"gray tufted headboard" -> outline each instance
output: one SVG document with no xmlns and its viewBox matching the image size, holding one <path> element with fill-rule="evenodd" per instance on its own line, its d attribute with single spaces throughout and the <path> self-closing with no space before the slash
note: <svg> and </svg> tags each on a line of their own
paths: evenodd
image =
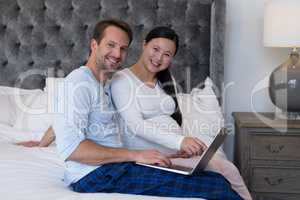
<svg viewBox="0 0 300 200">
<path fill-rule="evenodd" d="M 64 76 L 74 69 L 85 63 L 88 56 L 90 37 L 95 23 L 99 20 L 107 18 L 121 18 L 130 24 L 134 32 L 134 37 L 125 66 L 128 66 L 136 61 L 140 52 L 143 38 L 148 31 L 155 26 L 162 25 L 170 26 L 176 30 L 180 37 L 180 47 L 172 66 L 172 71 L 176 79 L 183 87 L 183 91 L 190 91 L 192 87 L 197 86 L 209 75 L 220 89 L 223 81 L 223 66 L 224 56 L 225 0 L 0 0 L 0 85 L 13 86 L 25 88 L 38 88 L 42 87 L 44 76 Z"/>
</svg>

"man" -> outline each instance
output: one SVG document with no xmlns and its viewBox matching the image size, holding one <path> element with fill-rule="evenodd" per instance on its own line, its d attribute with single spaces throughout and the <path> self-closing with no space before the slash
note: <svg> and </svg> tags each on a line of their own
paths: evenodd
<svg viewBox="0 0 300 200">
<path fill-rule="evenodd" d="M 229 184 L 221 175 L 210 172 L 205 172 L 198 176 L 193 176 L 189 177 L 151 168 L 135 165 L 134 162 L 139 162 L 151 164 L 155 163 L 167 166 L 171 164 L 170 160 L 159 152 L 155 150 L 130 150 L 122 148 L 118 133 L 118 129 L 115 122 L 115 110 L 112 104 L 108 80 L 124 60 L 126 56 L 127 51 L 132 39 L 132 33 L 130 27 L 124 22 L 116 20 L 106 20 L 100 22 L 96 25 L 90 47 L 91 52 L 86 65 L 75 70 L 66 77 L 65 82 L 66 93 L 64 99 L 66 107 L 66 111 L 64 115 L 59 117 L 55 120 L 54 127 L 58 152 L 65 162 L 66 170 L 64 181 L 75 191 L 80 192 L 113 192 L 133 194 L 142 194 L 164 196 L 193 197 L 201 197 L 211 199 L 240 199 L 238 195 L 232 191 Z"/>
</svg>

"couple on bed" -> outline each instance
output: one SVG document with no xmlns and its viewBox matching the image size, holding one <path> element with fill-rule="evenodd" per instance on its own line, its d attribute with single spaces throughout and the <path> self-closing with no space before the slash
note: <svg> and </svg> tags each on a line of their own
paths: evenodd
<svg viewBox="0 0 300 200">
<path fill-rule="evenodd" d="M 64 97 L 67 113 L 56 118 L 53 126 L 58 152 L 61 157 L 65 162 L 66 171 L 64 181 L 76 192 L 110 192 L 177 197 L 192 197 L 210 199 L 252 199 L 238 171 L 232 163 L 217 154 L 211 161 L 206 171 L 190 176 L 182 175 L 134 164 L 138 162 L 167 166 L 171 165 L 169 152 L 178 152 L 171 156 L 188 157 L 201 154 L 207 146 L 200 138 L 183 136 L 181 128 L 182 117 L 175 94 L 175 86 L 168 68 L 178 49 L 178 37 L 174 30 L 167 27 L 156 27 L 149 32 L 144 40 L 142 53 L 135 64 L 114 74 L 125 59 L 132 37 L 131 29 L 125 22 L 117 20 L 106 20 L 97 22 L 90 45 L 90 53 L 87 63 L 69 74 L 64 81 L 67 91 Z M 35 143 L 45 147 L 54 140 L 54 132 L 50 127 L 41 142 Z M 117 121 L 121 122 L 119 127 Z M 122 144 L 120 139 L 121 134 Z"/>
</svg>

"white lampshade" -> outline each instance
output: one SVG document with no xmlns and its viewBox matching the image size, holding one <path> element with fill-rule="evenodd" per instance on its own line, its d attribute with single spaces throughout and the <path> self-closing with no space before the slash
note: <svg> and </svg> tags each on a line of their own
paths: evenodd
<svg viewBox="0 0 300 200">
<path fill-rule="evenodd" d="M 270 0 L 265 4 L 264 21 L 264 46 L 269 47 L 300 47 L 300 0 Z"/>
</svg>

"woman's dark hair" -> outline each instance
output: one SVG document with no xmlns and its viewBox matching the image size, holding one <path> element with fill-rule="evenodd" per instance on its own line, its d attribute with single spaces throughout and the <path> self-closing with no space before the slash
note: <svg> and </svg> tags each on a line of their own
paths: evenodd
<svg viewBox="0 0 300 200">
<path fill-rule="evenodd" d="M 175 87 L 176 87 L 172 78 L 172 76 L 168 68 L 157 74 L 157 78 L 161 85 L 163 90 L 174 99 L 175 103 L 175 112 L 170 116 L 181 126 L 182 124 L 182 115 L 179 107 L 177 98 L 176 97 L 176 91 Z M 174 42 L 176 47 L 174 55 L 177 53 L 178 48 L 179 44 L 179 40 L 178 36 L 174 30 L 168 27 L 162 26 L 153 29 L 148 33 L 145 39 L 145 43 L 147 43 L 153 39 L 158 38 L 165 38 L 173 41 Z"/>
</svg>

